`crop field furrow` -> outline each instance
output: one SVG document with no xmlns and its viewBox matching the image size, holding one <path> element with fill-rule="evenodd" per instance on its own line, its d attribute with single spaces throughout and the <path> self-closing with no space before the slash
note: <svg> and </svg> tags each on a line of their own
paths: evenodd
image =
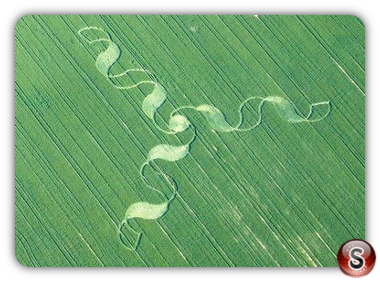
<svg viewBox="0 0 380 282">
<path fill-rule="evenodd" d="M 32 155 L 35 159 L 36 157 L 39 159 L 38 166 L 42 168 L 47 174 L 49 173 L 49 169 L 50 165 L 48 166 L 46 166 L 45 161 L 40 155 L 35 156 L 33 151 Z M 50 174 L 48 179 L 52 181 L 45 180 L 47 184 L 43 185 L 46 187 L 49 183 L 49 185 L 56 185 L 58 188 L 60 184 L 55 181 L 56 180 L 56 176 L 54 176 L 54 179 Z M 79 213 L 75 214 L 77 215 L 84 211 L 82 208 L 79 212 L 79 210 L 75 204 L 74 206 L 72 202 L 67 201 L 64 203 L 68 205 L 70 210 L 75 211 L 75 210 Z M 25 144 L 22 140 L 23 143 L 21 144 L 26 147 L 26 146 L 33 147 L 32 144 L 27 144 L 25 141 Z M 85 223 L 85 221 L 81 220 L 82 219 L 78 217 L 78 219 L 82 221 L 81 224 Z M 19 151 L 21 150 L 17 147 L 17 143 L 16 146 L 16 150 Z M 62 195 L 62 193 L 59 189 L 58 192 L 58 193 Z M 69 194 L 72 194 L 70 193 L 72 192 L 68 191 Z M 75 201 L 77 203 L 78 203 L 76 199 Z M 49 195 L 53 195 L 51 194 L 49 193 Z"/>
<path fill-rule="evenodd" d="M 365 168 L 365 41 L 364 26 L 358 18 L 351 16 L 147 16 L 117 16 L 64 15 L 60 16 L 25 16 L 18 21 L 15 33 L 15 164 L 15 246 L 16 257 L 21 264 L 31 266 L 93 266 L 98 267 L 123 266 L 217 266 L 232 267 L 245 266 L 316 267 L 335 266 L 335 254 L 342 243 L 353 238 L 364 238 Z"/>
<path fill-rule="evenodd" d="M 15 241 L 22 245 L 22 248 L 25 252 L 25 256 L 23 256 L 28 258 L 24 258 L 28 263 L 31 267 L 40 267 L 40 265 L 35 256 L 33 252 L 37 252 L 38 254 L 38 250 L 36 251 L 32 250 L 31 246 L 29 245 L 27 241 L 23 235 L 18 233 L 16 228 L 15 233 Z"/>
</svg>

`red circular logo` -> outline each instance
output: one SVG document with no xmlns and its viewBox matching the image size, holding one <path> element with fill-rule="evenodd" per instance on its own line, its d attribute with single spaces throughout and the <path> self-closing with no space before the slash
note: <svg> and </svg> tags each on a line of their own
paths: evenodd
<svg viewBox="0 0 380 282">
<path fill-rule="evenodd" d="M 351 276 L 358 277 L 367 275 L 371 272 L 375 264 L 376 257 L 375 252 L 371 245 L 365 241 L 358 239 L 354 239 L 344 243 L 340 248 L 337 255 L 337 259 L 338 265 L 341 271 L 345 274 Z"/>
</svg>

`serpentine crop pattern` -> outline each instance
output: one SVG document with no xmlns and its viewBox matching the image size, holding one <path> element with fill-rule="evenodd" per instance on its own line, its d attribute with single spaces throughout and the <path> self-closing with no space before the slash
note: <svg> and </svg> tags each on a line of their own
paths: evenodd
<svg viewBox="0 0 380 282">
<path fill-rule="evenodd" d="M 77 32 L 89 44 L 103 43 L 108 47 L 97 56 L 95 64 L 97 69 L 116 89 L 125 90 L 136 88 L 144 84 L 153 84 L 153 90 L 147 94 L 142 103 L 142 111 L 163 134 L 175 135 L 182 132 L 191 130 L 192 136 L 188 142 L 180 146 L 175 146 L 168 144 L 160 144 L 152 148 L 148 153 L 145 161 L 140 168 L 140 176 L 143 183 L 162 198 L 162 203 L 156 204 L 140 201 L 129 206 L 119 226 L 118 235 L 121 242 L 130 250 L 136 251 L 143 233 L 134 229 L 130 222 L 135 219 L 156 220 L 162 217 L 168 212 L 170 204 L 175 198 L 177 193 L 177 185 L 172 177 L 164 173 L 157 162 L 159 160 L 174 162 L 184 159 L 190 152 L 190 145 L 197 139 L 196 128 L 184 114 L 184 110 L 197 112 L 203 115 L 211 130 L 220 132 L 251 131 L 261 124 L 263 107 L 266 103 L 272 105 L 281 119 L 289 123 L 309 123 L 321 121 L 328 116 L 331 111 L 331 103 L 326 101 L 310 104 L 308 116 L 298 114 L 294 105 L 290 100 L 277 96 L 253 96 L 248 98 L 241 103 L 238 109 L 239 120 L 237 124 L 233 126 L 227 121 L 223 112 L 214 106 L 206 104 L 195 106 L 182 106 L 172 111 L 164 128 L 158 125 L 156 118 L 157 112 L 167 99 L 167 90 L 153 77 L 149 71 L 143 68 L 137 63 L 138 67 L 125 70 L 115 75 L 110 73 L 111 68 L 116 64 L 122 54 L 118 45 L 114 42 L 109 34 L 99 27 L 84 27 Z M 167 196 L 153 185 L 147 176 L 145 171 L 148 166 L 153 169 L 155 173 L 165 179 L 172 189 L 171 196 Z M 258 101 L 258 118 L 255 124 L 248 127 L 243 126 L 244 117 L 243 110 L 246 104 L 254 100 Z M 127 86 L 122 86 L 115 83 L 115 79 L 127 77 L 136 72 L 146 74 L 147 78 Z M 126 242 L 122 230 L 125 227 L 129 228 L 136 237 L 132 244 Z M 316 107 L 321 107 L 324 111 L 323 115 L 314 115 Z"/>
</svg>

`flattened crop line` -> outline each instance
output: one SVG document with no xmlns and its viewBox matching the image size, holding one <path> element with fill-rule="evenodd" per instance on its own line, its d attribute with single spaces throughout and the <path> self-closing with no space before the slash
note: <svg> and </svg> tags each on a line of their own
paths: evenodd
<svg viewBox="0 0 380 282">
<path fill-rule="evenodd" d="M 332 57 L 331 58 L 336 66 L 340 69 L 340 70 L 348 79 L 359 91 L 360 92 L 365 96 L 364 90 L 363 92 L 358 85 L 353 79 L 339 63 Z M 355 62 L 357 65 L 359 64 L 355 61 Z"/>
<path fill-rule="evenodd" d="M 270 50 L 270 47 L 264 48 L 261 43 L 257 42 L 262 48 L 262 49 L 266 51 L 268 55 L 272 60 L 284 73 L 290 80 L 293 84 L 303 95 L 305 98 L 304 92 L 299 88 L 298 84 L 291 79 L 288 75 L 276 61 L 272 56 L 272 55 L 267 52 L 267 50 Z M 359 158 L 358 154 L 356 151 L 352 151 L 352 148 L 349 148 L 346 142 L 343 137 L 339 134 L 340 140 L 352 155 L 358 160 L 359 164 L 361 164 L 364 168 L 364 162 L 362 162 Z M 329 141 L 328 143 L 326 139 L 326 142 L 332 150 L 332 151 L 337 159 L 338 158 L 348 169 L 349 165 L 344 162 L 341 156 L 340 157 L 337 153 L 336 154 L 334 149 L 331 145 Z M 321 130 L 316 128 L 316 130 L 323 139 L 325 139 L 324 136 L 318 131 Z M 336 130 L 338 129 L 332 124 L 331 123 L 331 127 Z"/>
<path fill-rule="evenodd" d="M 347 36 L 353 35 L 350 37 L 352 40 L 352 36 L 355 39 L 356 43 L 355 45 L 360 46 L 361 51 L 364 55 L 365 53 L 365 42 L 363 45 L 359 40 L 347 27 L 344 22 L 339 19 L 342 17 L 338 16 L 332 16 L 333 21 L 337 23 L 338 24 L 340 29 L 344 31 Z M 361 71 L 363 76 L 365 76 L 365 66 L 362 66 L 361 62 L 358 62 L 357 58 L 352 53 L 348 51 L 348 55 L 349 54 L 356 65 Z"/>
<path fill-rule="evenodd" d="M 355 179 L 363 186 L 362 182 L 361 182 L 353 171 L 347 163 L 339 156 L 335 154 L 334 154 L 336 158 L 338 158 L 342 163 L 352 174 Z M 340 134 L 339 135 L 340 137 L 343 142 L 353 155 L 354 156 L 357 158 L 355 154 L 349 149 L 347 144 L 345 140 L 344 140 Z M 358 160 L 360 164 L 362 163 L 360 162 L 362 161 Z M 329 142 L 326 143 L 330 144 Z M 333 149 L 332 146 L 331 149 Z M 333 151 L 334 153 L 334 150 Z"/>
<path fill-rule="evenodd" d="M 224 78 L 227 80 L 227 85 L 231 85 L 235 88 L 234 89 L 230 88 L 232 94 L 237 95 L 236 93 L 238 93 L 238 89 L 237 87 L 232 81 L 228 80 L 228 77 L 226 76 L 221 68 L 219 68 L 218 73 L 219 74 Z M 211 62 L 211 60 L 207 53 L 202 53 L 204 58 L 208 61 Z M 185 30 L 183 30 L 184 32 L 188 37 L 191 41 L 191 37 L 189 37 Z M 211 63 L 209 64 L 213 66 L 217 66 L 220 67 L 216 64 L 211 64 Z M 225 93 L 225 97 L 227 97 L 228 99 L 228 97 Z M 294 107 L 298 109 L 295 104 Z M 194 46 L 195 48 L 196 46 L 193 42 Z M 197 48 L 198 50 L 203 48 Z M 220 91 L 223 93 L 224 93 L 224 91 Z M 311 104 L 311 103 L 309 100 L 308 102 Z M 233 53 L 235 52 L 231 52 L 229 53 Z M 246 72 L 250 74 L 248 71 Z M 223 76 L 220 74 L 224 74 Z M 288 96 L 287 98 L 290 100 Z M 216 38 L 220 41 L 217 37 Z M 222 90 L 221 87 L 220 90 Z"/>
<path fill-rule="evenodd" d="M 270 48 L 266 43 L 265 46 L 269 48 L 265 49 L 265 47 L 264 49 L 261 43 L 257 41 L 257 43 L 261 45 L 261 46 L 264 51 L 269 50 L 270 50 Z M 278 39 L 278 37 L 262 22 L 267 29 L 273 34 L 274 38 Z M 267 52 L 268 56 L 271 58 L 273 62 L 277 64 L 272 55 Z M 329 94 L 322 90 L 318 84 L 315 85 L 326 94 Z M 349 122 L 347 120 L 347 125 L 350 126 L 354 126 Z M 344 112 L 341 112 L 342 116 L 346 117 Z M 289 77 L 287 73 L 284 71 L 283 70 L 284 74 L 285 74 Z M 285 48 L 286 46 L 280 42 L 278 43 L 282 44 Z M 305 61 L 309 61 L 308 57 L 306 55 L 307 60 Z M 294 82 L 293 82 L 296 87 L 298 85 Z M 359 130 L 356 128 L 354 128 L 355 131 Z M 305 71 L 306 74 L 309 75 L 308 72 Z M 241 25 L 245 28 L 246 28 L 243 24 Z M 328 53 L 327 55 L 330 57 L 331 57 Z M 326 95 L 326 97 L 329 97 L 329 95 Z M 292 81 L 292 80 L 290 77 L 289 79 Z M 346 102 L 347 104 L 347 101 L 343 101 Z M 339 109 L 336 110 L 340 111 Z M 250 26 L 249 23 L 248 26 Z M 303 65 L 299 66 L 302 67 L 302 66 Z M 272 51 L 271 53 L 273 53 Z"/>
<path fill-rule="evenodd" d="M 267 48 L 264 48 L 262 44 L 261 43 L 257 41 L 257 42 L 268 55 L 275 64 L 280 67 L 279 65 L 272 55 L 268 52 L 265 50 L 270 50 L 270 46 L 264 43 Z M 297 83 L 291 78 L 289 77 L 288 73 L 284 70 L 282 69 L 284 74 L 293 82 L 294 86 L 296 86 L 299 91 L 305 96 L 303 92 L 299 87 Z M 346 119 L 347 123 L 347 126 L 353 126 L 347 119 L 347 118 L 344 112 L 340 112 L 340 108 L 336 110 L 341 113 Z M 272 38 L 279 38 L 262 22 L 267 29 L 272 33 L 274 37 Z M 324 90 L 323 91 L 317 83 L 316 85 L 323 93 L 328 94 Z M 358 129 L 354 127 L 352 128 L 357 132 Z M 285 48 L 285 45 L 280 42 L 278 43 L 282 44 Z M 307 74 L 308 74 L 306 71 L 304 72 Z M 326 97 L 329 97 L 327 94 Z M 244 25 L 242 26 L 246 28 Z M 302 64 L 300 67 L 302 68 Z M 345 101 L 344 101 L 344 102 L 348 103 Z M 334 126 L 333 123 L 332 126 Z"/>
<path fill-rule="evenodd" d="M 150 133 L 156 135 L 158 140 L 162 139 L 160 135 L 156 131 L 157 127 L 153 126 L 145 120 L 144 115 L 140 111 L 136 111 L 139 115 L 146 126 L 150 131 Z M 95 53 L 91 51 L 89 46 L 84 45 L 80 36 L 75 28 L 71 26 L 63 19 L 67 26 L 75 33 L 76 37 L 83 47 L 90 53 L 91 53 L 94 60 L 97 58 L 92 54 Z M 135 84 L 130 87 L 125 88 L 130 89 L 137 90 L 141 95 L 141 97 L 145 97 L 145 93 L 137 86 L 144 84 L 153 84 L 148 80 L 137 82 L 133 81 Z M 142 66 L 138 69 L 132 70 L 127 70 L 127 74 L 132 71 L 146 73 L 147 77 L 152 76 L 149 71 L 146 71 Z M 139 109 L 138 102 L 132 97 L 133 104 L 131 104 L 135 110 Z M 143 146 L 141 146 L 142 150 L 141 151 L 144 157 L 146 154 L 146 148 Z M 79 16 L 81 20 L 86 27 L 90 25 L 80 16 Z M 123 90 L 124 87 L 116 86 L 111 83 L 112 87 L 116 87 L 120 90 Z M 116 62 L 121 66 L 124 67 L 122 63 L 120 61 Z M 120 74 L 113 76 L 115 78 L 121 76 Z M 134 53 L 133 55 L 127 47 L 129 53 L 134 57 Z M 106 21 L 105 23 L 103 19 L 101 19 L 104 23 L 104 24 L 108 26 Z M 134 137 L 135 137 L 133 132 L 129 131 Z M 161 117 L 159 113 L 157 113 L 157 116 Z M 114 113 L 117 113 L 116 109 Z M 73 57 L 74 61 L 76 59 Z M 136 138 L 131 138 L 134 139 Z"/>
<path fill-rule="evenodd" d="M 228 150 L 231 152 L 231 157 L 234 157 L 234 155 L 232 151 L 228 148 L 227 144 L 223 143 L 223 144 L 226 148 Z M 207 101 L 211 102 L 205 94 L 205 93 L 202 89 L 201 91 Z M 213 156 L 213 152 L 209 151 L 211 155 L 212 156 Z M 204 143 L 210 145 L 211 145 L 210 143 L 206 142 Z M 170 52 L 168 52 L 168 55 L 170 55 Z M 215 135 L 218 136 L 220 139 L 220 136 L 219 135 Z M 189 98 L 185 95 L 187 99 Z M 178 40 L 180 40 L 181 41 L 179 37 Z M 206 144 L 205 147 L 206 148 L 207 148 Z M 170 75 L 169 72 L 168 75 Z M 181 86 L 179 85 L 178 85 L 179 87 Z M 254 157 L 254 155 L 251 156 Z M 182 92 L 184 93 L 183 90 Z M 221 88 L 220 90 L 222 90 Z M 202 140 L 201 142 L 203 142 Z M 163 43 L 164 45 L 164 42 Z"/>
<path fill-rule="evenodd" d="M 336 259 L 336 252 L 335 252 L 332 250 L 330 245 L 326 243 L 326 241 L 322 238 L 318 232 L 316 233 L 318 237 L 328 249 L 331 252 L 329 253 L 333 256 L 330 258 L 335 259 Z M 311 216 L 315 218 L 315 216 L 312 212 L 308 211 Z M 328 232 L 327 234 L 329 235 Z"/>
<path fill-rule="evenodd" d="M 364 159 L 363 160 L 359 157 L 362 155 L 358 153 L 355 147 L 351 148 L 350 148 L 345 140 L 345 139 L 340 133 L 339 135 L 342 141 L 347 148 L 355 157 L 363 167 L 365 166 Z M 326 51 L 330 57 L 339 68 L 344 72 L 345 72 L 341 67 L 334 57 L 332 57 L 330 53 L 319 40 L 316 36 L 304 22 L 298 17 L 297 18 L 302 24 L 316 39 Z M 351 126 L 354 128 L 355 132 L 359 134 L 359 135 L 363 140 L 364 143 L 364 136 L 358 132 L 357 128 L 354 127 L 350 122 L 345 114 L 345 112 L 341 111 L 338 107 L 337 111 L 340 112 L 347 122 L 346 128 L 347 126 Z M 333 124 L 333 128 L 339 133 L 339 129 L 334 125 Z M 347 105 L 348 101 L 343 100 Z M 360 124 L 360 127 L 363 128 L 363 124 Z M 361 89 L 359 89 L 363 94 L 365 93 L 361 91 Z M 346 168 L 349 168 L 348 164 Z M 338 157 L 340 157 L 339 154 Z"/>
<path fill-rule="evenodd" d="M 322 265 L 315 256 L 310 250 L 300 237 L 298 235 L 298 240 L 301 242 L 300 247 L 302 248 L 302 252 L 308 257 L 308 261 L 311 261 L 313 267 L 317 267 L 318 265 L 317 265 L 318 263 L 320 267 Z M 314 262 L 315 259 L 317 263 L 317 264 Z M 313 259 L 311 256 L 315 257 L 314 258 L 314 260 Z M 306 247 L 306 251 L 305 249 Z"/>
<path fill-rule="evenodd" d="M 205 99 L 209 101 L 210 102 L 212 102 L 207 96 L 203 90 L 202 89 L 202 94 L 204 94 Z M 225 96 L 228 100 L 228 97 L 224 92 L 222 88 L 219 88 L 220 91 L 221 89 L 221 91 Z M 236 94 L 240 92 L 237 92 L 232 89 L 231 88 L 231 93 L 232 93 L 236 95 L 238 95 Z M 205 59 L 209 62 L 210 61 L 206 58 L 205 58 L 203 54 L 202 54 Z M 217 82 L 215 80 L 215 85 L 219 86 L 218 85 Z M 229 80 L 227 84 L 232 84 Z M 235 86 L 236 90 L 238 89 Z M 225 147 L 228 149 L 228 146 Z M 232 151 L 231 154 L 232 155 L 233 155 Z M 218 137 L 220 136 L 218 135 L 217 135 Z M 254 155 L 251 156 L 254 157 Z M 219 71 L 218 73 L 220 74 Z M 210 65 L 212 65 L 211 63 Z M 240 102 L 242 102 L 241 100 Z"/>
<path fill-rule="evenodd" d="M 81 233 L 78 232 L 78 234 L 87 247 L 94 256 L 99 263 L 104 267 L 105 266 L 103 262 L 100 259 L 96 253 L 90 245 L 84 238 Z"/>
<path fill-rule="evenodd" d="M 242 142 L 244 144 L 243 140 L 241 139 L 240 139 Z M 251 156 L 254 157 L 254 155 Z M 229 83 L 229 82 L 228 81 L 228 83 Z M 240 137 L 240 136 L 239 135 L 239 137 Z M 253 155 L 253 152 L 252 153 Z"/>
<path fill-rule="evenodd" d="M 98 93 L 99 94 L 104 98 L 102 99 L 97 99 L 102 102 L 104 103 L 107 108 L 111 110 L 112 117 L 113 117 L 115 122 L 118 124 L 119 128 L 123 130 L 127 135 L 131 135 L 134 136 L 134 133 L 127 127 L 126 127 L 124 122 L 122 118 L 108 101 L 105 94 L 99 89 L 95 83 L 93 83 L 89 76 L 88 76 L 83 68 L 76 62 L 74 57 L 70 54 L 69 54 L 65 57 L 71 62 L 71 61 L 67 56 L 70 56 L 71 59 L 74 60 L 75 64 L 72 64 L 73 67 L 77 72 L 83 79 L 90 88 L 92 87 L 87 83 L 89 82 L 93 85 Z M 80 39 L 77 34 L 76 30 L 69 26 L 69 25 L 62 17 L 62 19 L 75 35 L 78 40 L 83 47 L 87 50 L 87 46 L 83 45 L 83 43 L 81 43 Z M 139 148 L 139 153 L 140 151 L 143 157 L 146 154 L 145 149 L 140 142 L 135 143 L 135 141 L 134 144 L 135 145 Z M 150 127 L 148 123 L 144 121 L 147 127 L 151 129 L 151 131 L 153 127 Z M 131 137 L 130 141 L 134 141 L 136 139 Z M 82 76 L 82 74 L 86 76 L 86 80 Z M 78 67 L 81 71 L 81 72 L 77 70 L 76 67 Z M 65 49 L 61 49 L 64 53 Z M 62 43 L 60 43 L 62 47 L 63 47 Z M 142 93 L 140 89 L 139 91 Z"/>
<path fill-rule="evenodd" d="M 124 132 L 126 130 L 128 131 L 126 132 L 128 135 L 132 135 L 133 138 L 130 138 L 130 141 L 134 143 L 139 149 L 139 151 L 141 154 L 141 156 L 145 156 L 146 154 L 147 153 L 145 148 L 141 142 L 136 137 L 136 136 L 129 128 L 125 126 L 121 126 Z M 157 133 L 152 131 L 153 126 L 152 128 L 147 122 L 144 121 L 144 122 L 149 129 L 150 129 L 152 134 L 154 134 L 158 136 Z M 70 29 L 74 32 L 73 28 L 69 26 L 69 25 L 66 21 L 66 23 Z M 116 114 L 117 114 L 116 110 L 110 105 L 109 106 L 110 108 L 114 110 Z M 137 109 L 134 105 L 137 105 L 135 101 L 135 104 L 131 106 Z M 121 124 L 123 124 L 122 118 L 120 117 Z M 79 41 L 81 39 L 79 38 L 76 33 L 76 35 Z M 84 48 L 86 46 L 82 44 L 84 43 L 81 43 Z M 141 113 L 138 114 L 142 117 Z M 106 97 L 106 95 L 102 95 L 105 97 Z M 120 146 L 122 145 L 119 142 Z M 140 89 L 139 91 L 142 93 Z M 94 59 L 96 58 L 94 57 L 93 57 Z M 160 139 L 159 136 L 158 139 Z"/>
</svg>

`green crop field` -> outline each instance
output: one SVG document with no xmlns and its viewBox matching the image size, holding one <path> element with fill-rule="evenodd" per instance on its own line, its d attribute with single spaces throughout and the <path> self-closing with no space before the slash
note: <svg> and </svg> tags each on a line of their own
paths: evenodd
<svg viewBox="0 0 380 282">
<path fill-rule="evenodd" d="M 15 255 L 21 264 L 27 266 L 252 266 L 310 267 L 336 266 L 336 253 L 344 242 L 354 238 L 365 239 L 365 28 L 361 20 L 353 16 L 246 16 L 25 16 L 18 21 L 15 30 Z"/>
</svg>

